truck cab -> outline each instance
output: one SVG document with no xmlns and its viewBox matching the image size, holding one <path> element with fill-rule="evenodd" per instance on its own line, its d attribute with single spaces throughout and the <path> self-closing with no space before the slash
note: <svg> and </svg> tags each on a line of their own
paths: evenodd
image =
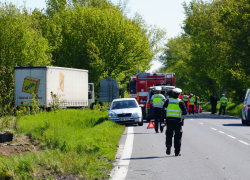
<svg viewBox="0 0 250 180">
<path fill-rule="evenodd" d="M 148 88 L 149 89 L 147 98 L 146 107 L 145 106 L 146 110 L 146 118 L 147 122 L 148 122 L 153 119 L 154 119 L 154 115 L 153 106 L 154 105 L 150 104 L 151 97 L 155 94 L 156 94 L 156 90 L 154 89 L 158 86 L 153 86 Z M 160 86 L 162 89 L 161 94 L 165 96 L 166 100 L 170 98 L 171 96 L 172 98 L 172 90 L 176 87 L 174 86 Z M 166 110 L 163 110 L 163 119 L 166 119 Z"/>
</svg>

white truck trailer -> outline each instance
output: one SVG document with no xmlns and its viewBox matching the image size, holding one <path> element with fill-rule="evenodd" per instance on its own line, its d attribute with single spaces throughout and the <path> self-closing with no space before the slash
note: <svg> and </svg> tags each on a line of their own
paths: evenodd
<svg viewBox="0 0 250 180">
<path fill-rule="evenodd" d="M 39 99 L 40 105 L 46 108 L 50 108 L 53 104 L 51 93 L 52 92 L 60 97 L 58 98 L 65 101 L 59 105 L 63 108 L 70 107 L 82 108 L 89 107 L 91 103 L 93 103 L 95 99 L 94 94 L 94 87 L 93 83 L 88 83 L 88 70 L 77 69 L 60 67 L 53 67 L 49 66 L 39 67 L 31 66 L 33 67 L 15 67 L 15 102 L 16 106 L 24 104 L 25 100 L 29 103 L 29 100 L 33 98 L 33 94 L 35 94 L 37 99 Z"/>
</svg>

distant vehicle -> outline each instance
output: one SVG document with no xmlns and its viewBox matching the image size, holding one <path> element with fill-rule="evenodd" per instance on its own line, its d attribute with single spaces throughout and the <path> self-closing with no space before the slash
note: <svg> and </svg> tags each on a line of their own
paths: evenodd
<svg viewBox="0 0 250 180">
<path fill-rule="evenodd" d="M 154 105 L 150 104 L 150 100 L 151 98 L 156 92 L 155 88 L 158 86 L 153 86 L 148 88 L 149 89 L 148 94 L 146 105 L 146 119 L 148 123 L 151 119 L 154 119 L 154 115 L 153 106 Z M 176 87 L 174 86 L 161 86 L 162 89 L 161 94 L 165 96 L 166 100 L 170 98 L 172 95 L 172 90 Z M 166 119 L 166 110 L 163 110 L 163 119 Z"/>
<path fill-rule="evenodd" d="M 136 100 L 135 98 L 122 98 L 120 99 L 114 99 L 111 104 L 110 108 L 107 108 L 108 111 L 109 109 L 108 118 L 110 120 L 111 120 L 116 123 L 121 124 L 138 124 L 139 126 L 143 126 L 142 109 L 140 108 L 144 105 L 139 105 Z"/>
<path fill-rule="evenodd" d="M 45 108 L 48 109 L 53 105 L 54 101 L 51 95 L 51 92 L 59 97 L 59 99 L 64 100 L 63 103 L 60 103 L 60 107 L 63 108 L 71 107 L 85 109 L 83 108 L 88 107 L 95 102 L 94 85 L 93 83 L 88 83 L 88 70 L 70 68 L 58 67 L 44 66 L 40 67 L 33 66 L 31 67 L 15 67 L 15 105 L 18 106 L 25 104 L 25 100 L 28 103 L 33 97 L 33 93 L 36 99 L 39 99 L 40 105 Z"/>
<path fill-rule="evenodd" d="M 169 86 L 175 86 L 175 73 L 139 73 L 135 76 L 130 77 L 130 80 L 128 84 L 127 85 L 127 90 L 129 93 L 129 97 L 132 98 L 136 98 L 138 103 L 141 105 L 144 105 L 144 108 L 142 108 L 142 111 L 144 119 L 146 118 L 146 102 L 148 101 L 147 96 L 148 98 L 148 93 L 149 89 L 148 88 L 152 86 L 162 85 Z"/>
<path fill-rule="evenodd" d="M 246 92 L 245 97 L 242 101 L 243 101 L 242 114 L 242 124 L 246 124 L 244 125 L 249 126 L 250 124 L 250 90 L 249 88 Z"/>
</svg>

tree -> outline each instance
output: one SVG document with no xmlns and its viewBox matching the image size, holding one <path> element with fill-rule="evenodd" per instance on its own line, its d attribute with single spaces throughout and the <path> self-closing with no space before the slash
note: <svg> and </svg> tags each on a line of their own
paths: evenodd
<svg viewBox="0 0 250 180">
<path fill-rule="evenodd" d="M 42 66 L 49 65 L 51 61 L 51 55 L 49 52 L 49 44 L 47 40 L 43 38 L 41 33 L 37 26 L 33 22 L 31 16 L 27 13 L 26 9 L 22 12 L 13 5 L 5 3 L 4 4 L 0 3 L 0 67 L 0 101 L 1 107 L 3 107 L 10 102 L 14 89 L 14 66 Z"/>
</svg>

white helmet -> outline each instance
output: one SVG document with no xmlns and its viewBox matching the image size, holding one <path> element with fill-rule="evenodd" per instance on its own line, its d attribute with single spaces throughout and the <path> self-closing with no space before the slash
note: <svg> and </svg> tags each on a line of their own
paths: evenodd
<svg viewBox="0 0 250 180">
<path fill-rule="evenodd" d="M 183 91 L 179 88 L 174 88 L 172 91 L 175 93 L 179 94 Z"/>
<path fill-rule="evenodd" d="M 163 89 L 159 86 L 158 86 L 154 89 L 157 91 L 161 91 Z"/>
<path fill-rule="evenodd" d="M 222 96 L 225 96 L 225 94 L 222 94 Z"/>
<path fill-rule="evenodd" d="M 193 96 L 193 94 L 190 94 L 190 96 Z"/>
</svg>

